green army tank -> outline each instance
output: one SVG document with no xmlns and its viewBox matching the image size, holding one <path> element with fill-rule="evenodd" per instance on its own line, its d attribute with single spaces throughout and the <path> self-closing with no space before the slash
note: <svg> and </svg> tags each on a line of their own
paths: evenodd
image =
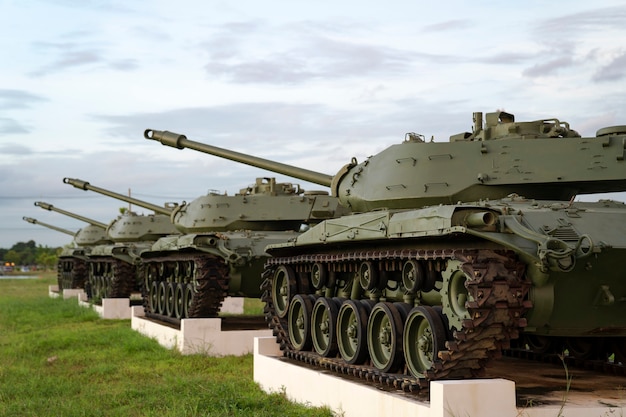
<svg viewBox="0 0 626 417">
<path fill-rule="evenodd" d="M 92 250 L 99 245 L 110 244 L 111 242 L 106 233 L 106 224 L 81 215 L 57 208 L 49 204 L 42 202 L 34 202 L 35 205 L 50 211 L 54 211 L 89 224 L 73 234 L 74 238 L 70 245 L 63 248 L 59 257 L 57 264 L 57 278 L 59 291 L 66 289 L 89 289 L 88 280 L 87 263 L 88 257 Z M 57 230 L 54 226 L 48 225 L 41 222 L 36 222 L 39 224 Z"/>
<path fill-rule="evenodd" d="M 179 233 L 161 238 L 154 242 L 151 248 L 140 252 L 144 290 L 144 305 L 147 316 L 166 322 L 179 323 L 181 319 L 213 317 L 218 315 L 225 296 L 260 298 L 260 277 L 267 254 L 264 249 L 267 244 L 284 242 L 298 235 L 302 225 L 317 222 L 344 212 L 337 199 L 329 196 L 327 192 L 306 192 L 296 185 L 289 183 L 277 183 L 274 178 L 257 178 L 255 183 L 232 196 L 211 192 L 188 203 L 184 202 L 172 209 L 161 209 L 161 213 L 167 214 Z M 89 190 L 151 209 L 157 209 L 148 203 L 109 191 L 78 179 L 65 178 L 64 182 L 85 190 Z"/>
<path fill-rule="evenodd" d="M 86 289 L 89 299 L 99 304 L 103 298 L 129 298 L 132 293 L 141 291 L 140 281 L 137 274 L 141 251 L 149 249 L 154 241 L 163 236 L 177 232 L 170 222 L 168 216 L 160 215 L 138 215 L 130 210 L 126 210 L 108 224 L 100 223 L 99 227 L 103 227 L 107 237 L 107 241 L 91 246 L 86 258 L 86 265 L 87 283 Z M 45 209 L 71 215 L 73 213 L 66 212 L 44 202 L 36 202 L 35 204 Z"/>
<path fill-rule="evenodd" d="M 76 242 L 76 237 L 80 238 L 77 233 L 63 228 L 39 221 L 36 219 L 24 216 L 23 220 L 33 224 L 39 225 L 72 236 L 73 240 L 69 244 L 64 246 L 59 254 L 57 262 L 57 289 L 61 292 L 65 289 L 71 289 L 84 288 L 86 277 L 84 265 L 82 267 L 76 267 L 77 262 L 85 261 L 83 259 L 75 257 L 74 253 L 78 250 L 79 246 Z"/>
<path fill-rule="evenodd" d="M 411 390 L 435 379 L 467 378 L 481 375 L 485 366 L 513 343 L 537 352 L 562 351 L 579 358 L 607 358 L 613 354 L 616 362 L 626 362 L 626 284 L 619 266 L 626 251 L 626 204 L 617 201 L 575 202 L 576 195 L 626 191 L 626 125 L 601 128 L 594 137 L 583 137 L 558 118 L 517 123 L 511 113 L 474 113 L 473 131 L 451 136 L 449 142 L 426 141 L 423 135 L 408 133 L 403 141 L 359 163 L 354 158 L 333 177 L 215 147 L 197 143 L 173 132 L 148 130 L 143 135 L 175 148 L 201 146 L 205 152 L 329 187 L 346 208 L 359 213 L 323 221 L 291 241 L 265 248 L 270 255 L 263 273 L 267 319 L 287 357 Z"/>
<path fill-rule="evenodd" d="M 141 280 L 139 276 L 140 254 L 143 250 L 149 249 L 154 241 L 161 237 L 177 232 L 170 222 L 169 217 L 162 214 L 156 214 L 140 215 L 130 210 L 124 210 L 106 226 L 106 232 L 110 241 L 93 247 L 90 252 L 87 260 L 88 292 L 89 298 L 99 304 L 103 298 L 129 298 L 134 293 L 139 293 L 141 289 Z M 157 205 L 155 211 L 159 211 Z"/>
</svg>

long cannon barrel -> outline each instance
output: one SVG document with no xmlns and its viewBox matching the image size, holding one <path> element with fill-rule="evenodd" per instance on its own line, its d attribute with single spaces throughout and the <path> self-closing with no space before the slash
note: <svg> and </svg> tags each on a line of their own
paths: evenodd
<svg viewBox="0 0 626 417">
<path fill-rule="evenodd" d="M 30 223 L 40 225 L 57 231 L 63 233 L 73 236 L 75 235 L 75 233 L 67 229 L 62 228 L 55 226 L 42 222 L 41 222 L 36 219 L 28 217 L 23 217 L 23 221 L 24 220 Z"/>
<path fill-rule="evenodd" d="M 148 209 L 160 214 L 171 215 L 173 210 L 147 202 L 117 193 L 98 187 L 92 185 L 88 182 L 79 179 L 67 178 L 62 179 L 64 183 L 72 185 L 75 187 L 86 191 L 89 190 L 123 201 Z"/>
<path fill-rule="evenodd" d="M 163 131 L 148 129 L 144 132 L 144 138 L 158 141 L 165 145 L 180 149 L 187 148 L 238 162 L 282 174 L 327 187 L 331 187 L 333 179 L 332 175 L 317 172 L 249 155 L 190 140 L 183 135 L 167 131 Z"/>
<path fill-rule="evenodd" d="M 103 229 L 107 229 L 107 224 L 85 217 L 74 213 L 57 208 L 50 204 L 43 202 L 35 202 L 34 205 L 50 211 L 54 211 L 76 219 L 83 221 L 92 225 Z"/>
</svg>

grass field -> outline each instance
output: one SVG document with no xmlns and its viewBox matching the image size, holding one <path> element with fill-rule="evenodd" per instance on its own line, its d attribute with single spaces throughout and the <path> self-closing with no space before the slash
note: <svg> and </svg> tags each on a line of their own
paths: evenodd
<svg viewBox="0 0 626 417">
<path fill-rule="evenodd" d="M 332 416 L 328 409 L 311 408 L 289 402 L 279 393 L 267 395 L 252 380 L 252 356 L 215 358 L 198 355 L 183 356 L 133 331 L 128 320 L 101 320 L 94 311 L 79 306 L 76 301 L 48 298 L 47 286 L 56 282 L 52 273 L 38 279 L 0 279 L 0 416 L 227 416 Z"/>
</svg>

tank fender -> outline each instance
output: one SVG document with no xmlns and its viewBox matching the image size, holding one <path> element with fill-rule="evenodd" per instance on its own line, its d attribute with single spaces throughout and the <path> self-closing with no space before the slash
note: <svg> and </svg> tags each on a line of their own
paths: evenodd
<svg viewBox="0 0 626 417">
<path fill-rule="evenodd" d="M 589 235 L 582 235 L 579 239 L 575 247 L 570 246 L 569 244 L 562 240 L 537 233 L 523 226 L 519 221 L 516 216 L 503 216 L 502 219 L 506 227 L 515 234 L 525 239 L 535 242 L 537 245 L 537 256 L 541 263 L 542 271 L 546 272 L 549 270 L 559 272 L 570 272 L 575 266 L 576 260 L 589 256 L 593 251 L 594 243 Z M 588 245 L 583 247 L 584 242 Z"/>
<path fill-rule="evenodd" d="M 243 266 L 246 261 L 240 254 L 230 249 L 226 246 L 227 240 L 221 238 L 218 242 L 218 249 L 222 252 L 224 257 L 226 261 L 229 265 L 238 266 Z M 252 254 L 248 254 L 247 258 L 250 258 Z"/>
<path fill-rule="evenodd" d="M 489 241 L 499 244 L 515 252 L 527 266 L 526 274 L 532 282 L 534 286 L 540 287 L 546 284 L 550 278 L 546 268 L 537 255 L 536 251 L 516 245 L 514 240 L 508 239 L 509 234 L 486 232 L 464 227 L 458 226 L 453 228 L 460 233 L 464 233 Z"/>
<path fill-rule="evenodd" d="M 574 247 L 562 240 L 535 232 L 522 225 L 515 215 L 503 215 L 499 217 L 501 231 L 506 231 L 533 244 L 529 247 L 522 247 L 513 240 L 506 238 L 506 234 L 484 232 L 470 228 L 463 228 L 462 232 L 476 236 L 502 245 L 516 252 L 527 265 L 527 274 L 535 286 L 542 286 L 547 283 L 550 271 L 563 272 L 568 272 L 574 269 L 577 260 L 589 256 L 594 250 L 594 243 L 589 235 L 582 235 Z"/>
<path fill-rule="evenodd" d="M 250 258 L 253 254 L 249 253 L 245 257 L 235 251 L 231 250 L 228 246 L 228 236 L 220 233 L 213 233 L 215 234 L 203 235 L 194 235 L 192 243 L 190 246 L 195 248 L 204 252 L 212 253 L 217 256 L 221 257 L 230 266 L 243 266 L 246 262 L 246 258 Z"/>
</svg>

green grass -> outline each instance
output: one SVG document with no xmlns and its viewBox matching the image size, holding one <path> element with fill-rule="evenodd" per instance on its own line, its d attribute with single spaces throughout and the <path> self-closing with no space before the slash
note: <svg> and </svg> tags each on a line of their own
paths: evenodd
<svg viewBox="0 0 626 417">
<path fill-rule="evenodd" d="M 139 334 L 131 329 L 129 320 L 101 320 L 94 311 L 78 306 L 75 298 L 68 300 L 48 298 L 47 286 L 56 282 L 49 276 L 39 279 L 0 280 L 0 416 L 268 416 L 331 416 L 329 409 L 311 408 L 289 402 L 281 393 L 267 395 L 252 380 L 252 356 L 216 358 L 199 355 L 182 356 L 178 352 L 161 347 L 158 343 Z"/>
<path fill-rule="evenodd" d="M 259 299 L 245 298 L 244 301 L 244 315 L 258 316 L 263 315 L 263 310 L 264 306 L 263 302 Z"/>
</svg>

